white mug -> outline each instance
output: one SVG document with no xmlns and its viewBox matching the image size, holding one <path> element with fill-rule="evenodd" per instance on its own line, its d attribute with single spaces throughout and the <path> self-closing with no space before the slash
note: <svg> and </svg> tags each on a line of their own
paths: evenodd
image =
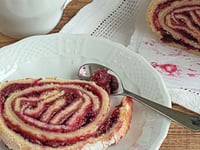
<svg viewBox="0 0 200 150">
<path fill-rule="evenodd" d="M 70 2 L 70 0 L 0 0 L 0 32 L 8 36 L 16 38 L 26 37 L 28 36 L 40 34 L 44 34 L 49 32 L 56 26 L 59 21 L 61 17 L 66 4 Z"/>
</svg>

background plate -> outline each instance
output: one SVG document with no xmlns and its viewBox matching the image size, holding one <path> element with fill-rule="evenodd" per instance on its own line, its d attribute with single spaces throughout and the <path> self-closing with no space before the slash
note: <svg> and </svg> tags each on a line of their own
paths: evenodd
<svg viewBox="0 0 200 150">
<path fill-rule="evenodd" d="M 49 35 L 35 36 L 24 39 L 14 44 L 4 47 L 0 49 L 0 82 L 7 80 L 31 77 L 37 78 L 40 77 L 55 77 L 67 79 L 77 79 L 77 70 L 83 63 L 96 62 L 101 63 L 111 68 L 117 72 L 123 81 L 126 88 L 143 96 L 154 100 L 159 103 L 169 107 L 171 107 L 171 102 L 164 83 L 160 75 L 139 55 L 130 51 L 122 45 L 101 38 L 97 38 L 84 35 L 69 35 L 58 33 Z M 122 149 L 126 150 L 130 149 L 139 150 L 154 150 L 158 149 L 165 138 L 169 129 L 170 121 L 164 117 L 147 108 L 139 103 L 135 102 L 134 109 L 134 113 L 130 129 L 127 135 L 116 145 L 109 148 L 109 150 L 120 150 Z M 119 101 L 120 97 L 111 97 L 111 102 L 116 105 Z M 6 149 L 2 143 L 0 145 L 0 149 Z"/>
</svg>

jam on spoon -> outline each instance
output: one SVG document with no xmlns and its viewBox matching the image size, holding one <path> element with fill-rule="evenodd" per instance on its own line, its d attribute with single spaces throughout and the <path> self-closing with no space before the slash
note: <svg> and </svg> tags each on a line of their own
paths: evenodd
<svg viewBox="0 0 200 150">
<path fill-rule="evenodd" d="M 109 95 L 114 93 L 119 87 L 119 84 L 117 78 L 113 75 L 107 72 L 109 71 L 106 69 L 99 69 L 91 75 L 90 80 L 90 81 L 94 81 L 95 83 L 101 87 L 106 90 Z"/>
</svg>

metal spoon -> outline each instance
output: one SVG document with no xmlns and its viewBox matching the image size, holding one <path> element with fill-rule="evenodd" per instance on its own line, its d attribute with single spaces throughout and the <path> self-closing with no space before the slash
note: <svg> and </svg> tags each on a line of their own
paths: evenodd
<svg viewBox="0 0 200 150">
<path fill-rule="evenodd" d="M 200 116 L 195 116 L 174 110 L 165 106 L 159 104 L 148 99 L 138 95 L 124 88 L 123 83 L 117 74 L 109 68 L 105 66 L 98 64 L 93 63 L 89 63 L 81 66 L 78 71 L 78 77 L 83 80 L 90 80 L 90 76 L 99 69 L 107 69 L 109 73 L 113 75 L 117 78 L 119 83 L 119 87 L 118 90 L 113 93 L 115 95 L 126 95 L 132 97 L 136 100 L 145 105 L 153 109 L 154 110 L 170 119 L 171 119 L 179 123 L 185 127 L 194 131 L 200 131 Z"/>
</svg>

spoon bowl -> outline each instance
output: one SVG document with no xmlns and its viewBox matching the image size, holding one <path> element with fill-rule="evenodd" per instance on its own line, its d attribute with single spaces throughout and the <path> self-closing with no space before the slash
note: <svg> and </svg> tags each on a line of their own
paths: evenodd
<svg viewBox="0 0 200 150">
<path fill-rule="evenodd" d="M 78 75 L 79 79 L 84 80 L 90 81 L 90 77 L 98 70 L 102 69 L 106 69 L 108 73 L 114 76 L 115 76 L 118 81 L 119 87 L 118 89 L 112 92 L 112 95 L 118 95 L 129 96 L 148 107 L 159 113 L 172 120 L 173 120 L 187 128 L 194 131 L 200 131 L 200 115 L 195 116 L 178 111 L 157 103 L 152 100 L 150 100 L 146 98 L 136 94 L 125 88 L 121 79 L 113 70 L 103 65 L 94 63 L 89 63 L 81 65 L 78 71 Z"/>
<path fill-rule="evenodd" d="M 124 95 L 124 87 L 123 83 L 117 74 L 113 71 L 105 66 L 98 64 L 89 63 L 89 64 L 82 65 L 79 69 L 78 74 L 79 79 L 88 81 L 92 80 L 90 78 L 95 72 L 99 70 L 106 69 L 108 73 L 109 74 L 113 75 L 117 80 L 119 84 L 118 83 L 119 87 L 114 91 L 112 91 L 112 95 Z"/>
</svg>

